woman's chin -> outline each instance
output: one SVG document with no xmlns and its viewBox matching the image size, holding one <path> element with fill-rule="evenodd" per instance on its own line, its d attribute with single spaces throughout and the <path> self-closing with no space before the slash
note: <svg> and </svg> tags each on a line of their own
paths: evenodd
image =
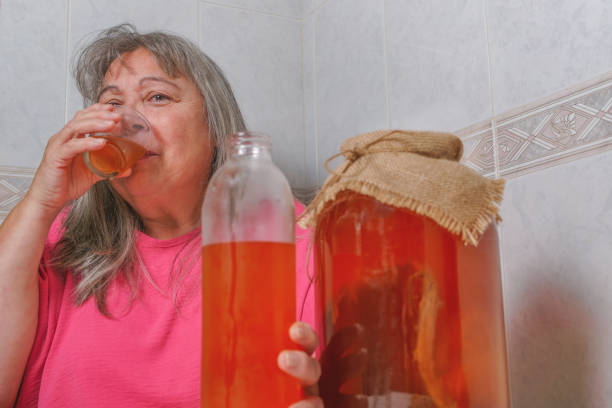
<svg viewBox="0 0 612 408">
<path fill-rule="evenodd" d="M 158 185 L 160 178 L 152 176 L 150 172 L 146 172 L 139 166 L 134 166 L 130 175 L 126 177 L 118 178 L 111 180 L 111 183 L 117 192 L 126 199 L 129 197 L 135 198 L 148 197 L 159 191 L 161 186 Z"/>
</svg>

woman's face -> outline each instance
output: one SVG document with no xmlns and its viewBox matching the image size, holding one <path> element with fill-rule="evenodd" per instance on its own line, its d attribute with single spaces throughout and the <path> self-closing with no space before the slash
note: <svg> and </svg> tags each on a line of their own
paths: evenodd
<svg viewBox="0 0 612 408">
<path fill-rule="evenodd" d="M 212 146 L 206 121 L 204 101 L 196 85 L 184 77 L 172 78 L 161 69 L 150 52 L 145 49 L 138 49 L 122 55 L 122 60 L 117 59 L 112 62 L 104 78 L 98 102 L 110 104 L 126 105 L 135 109 L 144 115 L 150 123 L 153 131 L 151 140 L 138 141 L 148 150 L 147 155 L 133 166 L 131 175 L 126 178 L 116 179 L 111 182 L 116 190 L 125 198 L 161 197 L 168 194 L 178 201 L 182 198 L 182 194 L 196 190 L 203 192 L 209 174 L 212 156 Z"/>
</svg>

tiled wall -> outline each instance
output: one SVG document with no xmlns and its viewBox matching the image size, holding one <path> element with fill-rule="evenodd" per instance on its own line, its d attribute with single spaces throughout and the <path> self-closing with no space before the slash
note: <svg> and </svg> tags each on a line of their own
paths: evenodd
<svg viewBox="0 0 612 408">
<path fill-rule="evenodd" d="M 535 121 L 550 121 L 549 128 L 560 129 L 565 126 L 590 126 L 583 122 L 595 117 L 601 119 L 595 129 L 584 129 L 590 137 L 578 138 L 576 143 L 588 150 L 593 137 L 601 141 L 606 138 L 607 108 L 592 101 L 593 92 L 605 99 L 606 82 L 612 75 L 612 5 L 606 0 L 563 1 L 491 0 L 461 1 L 431 0 L 310 0 L 304 12 L 304 87 L 306 140 L 313 140 L 309 158 L 318 172 L 311 176 L 314 185 L 323 182 L 327 175 L 322 163 L 338 150 L 341 140 L 358 133 L 381 128 L 433 129 L 457 132 L 466 142 L 466 155 L 478 170 L 493 176 L 518 172 L 517 162 L 533 161 L 541 155 L 531 147 L 519 158 L 513 148 L 525 149 L 534 140 L 536 145 L 554 131 L 540 129 L 544 134 L 536 138 L 514 134 L 512 129 L 521 129 Z M 577 145 L 560 141 L 541 145 L 548 156 L 564 153 L 575 154 Z M 493 130 L 499 131 L 499 167 L 494 167 Z M 537 108 L 550 110 L 540 119 Z M 517 138 L 528 139 L 530 143 L 519 143 Z M 470 156 L 478 145 L 477 157 Z"/>
<path fill-rule="evenodd" d="M 42 153 L 47 138 L 80 106 L 67 74 L 68 56 L 85 33 L 129 19 L 143 30 L 161 28 L 179 32 L 198 42 L 226 71 L 251 127 L 269 132 L 275 137 L 276 159 L 295 186 L 308 196 L 327 178 L 323 164 L 345 138 L 369 130 L 387 128 L 453 130 L 465 141 L 464 163 L 488 177 L 509 179 L 502 208 L 501 245 L 512 398 L 514 408 L 607 407 L 612 397 L 612 300 L 611 293 L 612 243 L 612 119 L 612 5 L 608 0 L 308 0 L 122 1 L 49 0 L 43 3 L 2 0 L 0 4 L 0 56 L 10 62 L 0 76 L 0 88 L 8 97 L 0 99 L 0 218 L 20 198 Z"/>
</svg>

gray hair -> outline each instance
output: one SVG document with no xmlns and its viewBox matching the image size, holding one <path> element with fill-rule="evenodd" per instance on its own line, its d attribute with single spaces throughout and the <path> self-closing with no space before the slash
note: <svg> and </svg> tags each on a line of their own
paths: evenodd
<svg viewBox="0 0 612 408">
<path fill-rule="evenodd" d="M 209 177 L 225 160 L 225 139 L 227 135 L 247 129 L 230 86 L 220 68 L 192 42 L 177 35 L 158 31 L 141 34 L 130 24 L 121 24 L 100 32 L 95 39 L 77 53 L 73 67 L 73 74 L 86 106 L 96 102 L 105 75 L 111 63 L 125 53 L 140 49 L 147 49 L 154 57 L 159 66 L 171 77 L 184 76 L 196 85 L 204 100 L 206 118 L 214 148 L 210 173 L 201 177 Z M 93 295 L 100 311 L 108 316 L 106 296 L 110 283 L 117 278 L 123 278 L 133 289 L 131 296 L 135 296 L 138 280 L 135 274 L 140 271 L 134 240 L 135 231 L 143 228 L 141 218 L 115 190 L 107 180 L 96 183 L 86 194 L 73 202 L 64 223 L 64 232 L 54 251 L 54 266 L 65 275 L 70 270 L 76 281 L 75 304 L 80 305 Z"/>
</svg>

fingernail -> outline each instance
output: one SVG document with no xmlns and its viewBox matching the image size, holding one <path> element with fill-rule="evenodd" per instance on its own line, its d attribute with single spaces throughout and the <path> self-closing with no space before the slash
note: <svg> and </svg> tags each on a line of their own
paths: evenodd
<svg viewBox="0 0 612 408">
<path fill-rule="evenodd" d="M 102 145 L 100 144 L 104 144 L 108 141 L 104 138 L 96 137 L 97 138 L 93 138 L 94 142 L 97 144 Z"/>
<path fill-rule="evenodd" d="M 297 359 L 295 355 L 292 354 L 294 353 L 288 352 L 283 352 L 282 360 L 284 365 L 286 369 L 295 368 L 297 365 Z"/>
<path fill-rule="evenodd" d="M 302 326 L 293 326 L 290 328 L 291 334 L 291 336 L 296 339 L 304 339 L 306 336 L 306 332 Z"/>
</svg>

